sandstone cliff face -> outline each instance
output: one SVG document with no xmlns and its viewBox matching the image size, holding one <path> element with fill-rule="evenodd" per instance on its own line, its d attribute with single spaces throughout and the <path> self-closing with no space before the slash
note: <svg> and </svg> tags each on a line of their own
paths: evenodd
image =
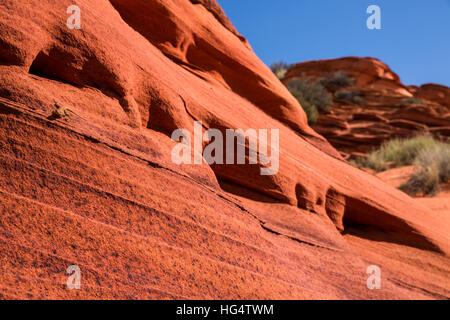
<svg viewBox="0 0 450 320">
<path fill-rule="evenodd" d="M 324 136 L 346 158 L 363 156 L 369 152 L 378 148 L 386 140 L 396 137 L 409 137 L 419 134 L 428 133 L 445 140 L 450 137 L 450 89 L 444 86 L 429 84 L 420 87 L 406 86 L 402 84 L 399 77 L 385 64 L 375 58 L 366 58 L 348 57 L 344 58 L 304 62 L 291 67 L 284 80 L 286 82 L 295 77 L 308 77 L 315 79 L 326 77 L 336 72 L 345 72 L 355 80 L 355 84 L 344 89 L 350 91 L 357 92 L 363 102 L 359 104 L 335 98 L 330 112 L 326 114 L 321 114 L 318 120 L 313 126 L 316 131 Z"/>
<path fill-rule="evenodd" d="M 0 212 L 1 298 L 287 298 L 449 298 L 449 217 L 436 215 L 374 177 L 349 166 L 326 140 L 309 127 L 301 107 L 272 73 L 255 55 L 247 42 L 234 28 L 215 1 L 162 0 L 158 1 L 120 0 L 76 1 L 81 9 L 82 27 L 79 31 L 67 29 L 66 1 L 0 1 Z M 169 138 L 173 130 L 182 127 L 192 132 L 194 120 L 201 120 L 206 128 L 280 129 L 280 169 L 275 176 L 260 176 L 261 165 L 175 165 L 171 160 L 171 151 L 176 143 Z M 74 263 L 82 269 L 82 290 L 67 291 L 65 269 Z M 383 273 L 383 290 L 369 291 L 366 286 L 368 265 L 379 265 Z M 65 120 L 48 117 L 54 109 L 54 99 L 66 105 L 82 117 L 72 115 Z"/>
</svg>

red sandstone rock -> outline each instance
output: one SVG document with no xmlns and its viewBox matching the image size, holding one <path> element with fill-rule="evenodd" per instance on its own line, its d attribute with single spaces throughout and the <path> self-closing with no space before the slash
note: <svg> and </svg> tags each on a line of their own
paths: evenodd
<svg viewBox="0 0 450 320">
<path fill-rule="evenodd" d="M 326 77 L 338 71 L 344 72 L 356 80 L 355 84 L 344 89 L 358 91 L 363 98 L 363 102 L 359 105 L 336 99 L 330 112 L 326 114 L 321 114 L 312 127 L 330 141 L 333 146 L 338 149 L 345 158 L 351 158 L 355 155 L 363 155 L 377 148 L 388 139 L 396 137 L 410 137 L 418 134 L 429 133 L 444 140 L 449 138 L 450 114 L 448 107 L 450 103 L 450 89 L 443 86 L 430 84 L 419 87 L 407 87 L 402 84 L 398 76 L 385 64 L 375 58 L 365 58 L 349 57 L 345 58 L 305 62 L 294 65 L 287 74 L 284 83 L 295 77 L 308 77 L 315 79 Z M 415 101 L 423 100 L 423 104 L 415 104 Z"/>
<path fill-rule="evenodd" d="M 378 179 L 347 164 L 325 139 L 308 126 L 304 112 L 283 85 L 255 55 L 246 42 L 235 30 L 214 1 L 162 0 L 118 0 L 78 1 L 82 14 L 82 30 L 67 30 L 66 1 L 7 1 L 0 3 L 0 257 L 1 261 L 0 292 L 2 298 L 174 299 L 233 298 L 256 299 L 298 299 L 449 298 L 449 216 L 438 216 Z M 195 118 L 210 128 L 275 128 L 280 130 L 280 170 L 276 176 L 259 176 L 259 166 L 174 165 L 169 154 L 175 143 L 169 136 L 177 128 L 192 129 Z M 383 270 L 383 290 L 369 291 L 366 286 L 366 268 L 375 263 Z M 83 289 L 70 291 L 64 285 L 68 279 L 64 272 L 72 263 L 81 267 Z M 82 117 L 70 116 L 67 121 L 49 119 L 55 99 L 68 106 Z M 380 66 L 379 74 L 369 76 L 364 82 L 380 76 L 399 86 L 397 77 Z"/>
<path fill-rule="evenodd" d="M 287 73 L 284 81 L 286 82 L 293 78 L 301 76 L 315 78 L 319 78 L 340 71 L 344 71 L 351 76 L 356 79 L 355 87 L 363 87 L 367 89 L 391 91 L 408 97 L 412 96 L 407 87 L 402 84 L 398 75 L 393 72 L 387 65 L 377 59 L 373 58 L 345 57 L 346 58 L 312 61 L 310 61 L 297 64 L 291 67 Z"/>
</svg>

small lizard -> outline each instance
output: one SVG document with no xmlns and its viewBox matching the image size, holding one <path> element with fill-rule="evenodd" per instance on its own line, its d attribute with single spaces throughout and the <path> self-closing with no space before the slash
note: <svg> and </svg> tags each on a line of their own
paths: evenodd
<svg viewBox="0 0 450 320">
<path fill-rule="evenodd" d="M 69 117 L 70 113 L 74 114 L 80 118 L 86 121 L 88 121 L 87 120 L 72 110 L 68 107 L 60 104 L 55 100 L 54 99 L 54 104 L 56 108 L 56 110 L 53 110 L 51 115 L 50 118 L 53 119 L 63 119 L 67 121 L 67 117 Z"/>
</svg>

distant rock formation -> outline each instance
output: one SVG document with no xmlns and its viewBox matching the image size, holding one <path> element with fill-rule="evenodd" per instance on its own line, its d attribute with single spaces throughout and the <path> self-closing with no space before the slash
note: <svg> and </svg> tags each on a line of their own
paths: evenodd
<svg viewBox="0 0 450 320">
<path fill-rule="evenodd" d="M 386 140 L 396 137 L 409 137 L 422 133 L 429 133 L 447 140 L 450 136 L 450 88 L 433 84 L 429 84 L 418 87 L 409 87 L 402 84 L 399 77 L 385 64 L 374 58 L 347 57 L 347 58 L 313 61 L 296 64 L 290 68 L 284 80 L 286 82 L 295 77 L 308 77 L 316 80 L 320 78 L 327 77 L 336 72 L 344 72 L 355 80 L 355 84 L 344 89 L 357 92 L 363 102 L 359 104 L 335 98 L 332 109 L 329 113 L 320 115 L 317 121 L 312 127 L 323 136 L 346 158 L 350 158 L 362 156 L 377 148 Z"/>
</svg>

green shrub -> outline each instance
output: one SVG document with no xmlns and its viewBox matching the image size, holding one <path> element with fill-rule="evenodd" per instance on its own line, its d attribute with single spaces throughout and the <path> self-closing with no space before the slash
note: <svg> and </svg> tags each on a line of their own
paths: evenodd
<svg viewBox="0 0 450 320">
<path fill-rule="evenodd" d="M 379 171 L 387 170 L 391 167 L 398 167 L 410 165 L 414 165 L 416 171 L 405 184 L 399 188 L 410 194 L 416 194 L 420 193 L 427 194 L 432 194 L 436 192 L 440 183 L 448 182 L 450 179 L 450 144 L 438 141 L 429 136 L 419 136 L 409 139 L 394 139 L 389 141 L 382 145 L 380 149 L 373 152 L 365 159 L 356 159 L 350 163 L 361 168 L 370 168 Z"/>
<path fill-rule="evenodd" d="M 425 101 L 421 100 L 423 99 L 412 97 L 408 98 L 406 98 L 402 100 L 402 103 L 405 104 L 417 104 L 421 105 L 425 104 Z"/>
<path fill-rule="evenodd" d="M 440 183 L 448 182 L 450 179 L 450 144 L 439 142 L 436 143 L 420 151 L 414 160 L 414 164 L 416 171 L 406 183 L 400 187 L 404 191 L 410 194 L 422 193 L 426 195 L 436 193 Z"/>
<path fill-rule="evenodd" d="M 290 80 L 287 84 L 289 91 L 301 94 L 303 100 L 314 106 L 320 112 L 326 112 L 330 110 L 332 105 L 332 98 L 328 92 L 321 83 L 313 81 L 309 79 L 305 78 L 297 78 Z"/>
<path fill-rule="evenodd" d="M 344 87 L 352 86 L 355 84 L 356 80 L 345 72 L 341 71 L 339 71 L 334 73 L 330 76 L 320 79 L 320 83 L 326 88 L 329 90 L 333 91 Z"/>
<path fill-rule="evenodd" d="M 284 62 L 275 62 L 277 63 L 273 63 L 270 67 L 273 73 L 281 80 L 285 77 L 286 74 L 289 69 L 289 67 L 291 66 Z"/>
<path fill-rule="evenodd" d="M 417 136 L 417 137 L 406 139 L 394 139 L 387 142 L 382 145 L 379 150 L 377 150 L 369 154 L 368 158 L 362 161 L 361 165 L 378 171 L 388 170 L 390 166 L 399 167 L 413 164 L 415 159 L 421 151 L 429 148 L 437 143 L 441 143 L 428 136 Z"/>
<path fill-rule="evenodd" d="M 298 100 L 305 112 L 307 116 L 308 122 L 310 124 L 314 123 L 318 118 L 319 114 L 317 107 L 304 98 L 302 93 L 298 90 L 294 89 L 291 89 L 291 94 Z"/>
<path fill-rule="evenodd" d="M 347 101 L 356 104 L 364 104 L 365 102 L 364 98 L 360 96 L 360 92 L 356 91 L 342 89 L 336 92 L 335 93 L 335 98 L 339 100 Z"/>
</svg>

